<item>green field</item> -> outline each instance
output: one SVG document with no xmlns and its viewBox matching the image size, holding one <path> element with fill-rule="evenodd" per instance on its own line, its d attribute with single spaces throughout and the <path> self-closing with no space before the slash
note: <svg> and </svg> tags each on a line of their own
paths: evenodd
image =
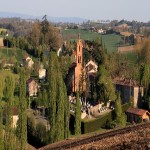
<svg viewBox="0 0 150 150">
<path fill-rule="evenodd" d="M 73 29 L 69 29 L 67 30 L 63 30 L 61 31 L 63 39 L 68 40 L 74 40 L 78 39 L 78 35 L 80 32 L 80 38 L 84 40 L 92 40 L 90 41 L 97 39 L 97 38 L 101 39 L 102 36 L 103 45 L 104 43 L 106 48 L 109 53 L 116 51 L 117 51 L 117 47 L 119 46 L 119 42 L 121 41 L 121 36 L 119 35 L 113 34 L 105 35 L 101 35 L 97 33 L 89 31 L 81 30 Z"/>
<path fill-rule="evenodd" d="M 63 30 L 61 31 L 62 35 L 65 40 L 74 40 L 78 39 L 78 36 L 80 32 L 80 38 L 84 40 L 93 40 L 97 38 L 100 38 L 102 36 L 100 34 L 89 31 L 82 30 L 72 29 L 66 29 L 68 30 Z"/>
<path fill-rule="evenodd" d="M 17 48 L 7 48 L 9 49 L 5 48 L 0 48 L 0 59 L 4 58 L 8 59 L 12 58 L 15 59 L 19 62 L 21 62 L 23 55 L 25 52 L 26 51 L 23 51 Z"/>
<path fill-rule="evenodd" d="M 129 52 L 122 54 L 125 55 L 128 60 L 132 63 L 135 64 L 137 61 L 137 54 L 134 52 Z"/>
<path fill-rule="evenodd" d="M 121 36 L 119 35 L 113 34 L 110 34 L 106 35 L 102 35 L 103 45 L 104 43 L 108 53 L 111 53 L 117 51 L 119 44 L 121 40 Z"/>
</svg>

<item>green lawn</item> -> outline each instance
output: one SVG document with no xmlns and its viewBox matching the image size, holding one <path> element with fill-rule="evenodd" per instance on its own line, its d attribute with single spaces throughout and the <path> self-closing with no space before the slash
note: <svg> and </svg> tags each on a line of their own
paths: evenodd
<svg viewBox="0 0 150 150">
<path fill-rule="evenodd" d="M 62 35 L 65 40 L 77 40 L 78 39 L 78 35 L 80 32 L 80 35 L 81 39 L 86 40 L 93 40 L 97 38 L 100 38 L 102 36 L 100 34 L 89 31 L 78 29 L 66 29 L 68 30 L 63 30 L 61 31 Z"/>
<path fill-rule="evenodd" d="M 8 50 L 5 46 L 4 48 L 0 48 L 0 59 L 4 58 L 9 59 L 13 57 L 15 59 L 19 62 L 21 62 L 23 55 L 25 52 L 26 51 L 23 51 L 17 48 L 8 48 Z"/>
<path fill-rule="evenodd" d="M 100 34 L 89 31 L 81 30 L 73 29 L 69 29 L 67 30 L 63 30 L 61 31 L 63 38 L 63 39 L 68 40 L 76 40 L 78 39 L 78 35 L 80 32 L 80 35 L 81 39 L 86 40 L 92 40 L 90 41 L 97 39 L 97 38 L 101 39 L 102 36 L 102 39 L 104 45 L 105 43 L 105 47 L 107 48 L 108 53 L 110 53 L 116 51 L 117 51 L 117 47 L 119 46 L 119 42 L 121 41 L 121 36 L 119 35 L 114 34 L 104 35 L 100 35 Z"/>
<path fill-rule="evenodd" d="M 137 54 L 134 52 L 127 52 L 122 54 L 125 55 L 128 60 L 132 63 L 135 64 L 137 61 Z"/>
<path fill-rule="evenodd" d="M 103 43 L 104 43 L 108 53 L 113 53 L 111 52 L 117 51 L 117 49 L 121 40 L 121 36 L 119 35 L 113 34 L 110 34 L 106 35 L 102 35 L 102 37 Z"/>
</svg>

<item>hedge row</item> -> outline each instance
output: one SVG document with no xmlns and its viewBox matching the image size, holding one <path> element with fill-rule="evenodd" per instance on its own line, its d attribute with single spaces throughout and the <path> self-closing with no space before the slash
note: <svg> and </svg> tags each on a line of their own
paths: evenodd
<svg viewBox="0 0 150 150">
<path fill-rule="evenodd" d="M 81 125 L 81 129 L 83 134 L 92 132 L 97 130 L 103 127 L 105 127 L 107 121 L 111 122 L 112 121 L 115 119 L 115 112 L 114 110 L 102 116 L 100 116 L 100 117 L 93 120 L 87 121 L 82 121 Z M 122 109 L 124 113 L 130 106 L 131 105 L 127 103 L 127 104 L 122 105 Z"/>
<path fill-rule="evenodd" d="M 113 116 L 112 117 L 113 113 L 112 111 L 108 113 L 107 114 L 100 117 L 96 119 L 89 121 L 82 121 L 81 125 L 82 127 L 82 132 L 83 134 L 95 131 L 105 126 L 107 121 L 109 120 L 111 123 Z"/>
</svg>

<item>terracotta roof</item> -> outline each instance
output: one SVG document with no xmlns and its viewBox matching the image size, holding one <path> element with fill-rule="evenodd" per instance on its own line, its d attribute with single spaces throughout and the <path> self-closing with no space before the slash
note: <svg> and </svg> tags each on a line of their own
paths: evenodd
<svg viewBox="0 0 150 150">
<path fill-rule="evenodd" d="M 139 116 L 143 116 L 144 114 L 148 112 L 149 113 L 147 110 L 135 108 L 128 108 L 126 112 L 134 114 Z"/>
<path fill-rule="evenodd" d="M 34 79 L 30 78 L 26 81 L 27 84 L 31 83 Z"/>
<path fill-rule="evenodd" d="M 117 77 L 113 79 L 113 83 L 115 84 L 122 85 L 131 86 L 135 86 L 133 87 L 139 86 L 137 82 L 137 81 L 130 79 L 128 79 Z"/>
<path fill-rule="evenodd" d="M 75 62 L 71 64 L 69 68 L 75 68 L 76 67 L 76 63 Z"/>
<path fill-rule="evenodd" d="M 129 36 L 133 34 L 130 32 L 120 32 L 120 34 L 124 36 Z"/>
<path fill-rule="evenodd" d="M 15 116 L 19 114 L 19 112 L 17 111 L 19 111 L 17 107 L 13 107 L 12 110 L 12 115 Z M 4 108 L 3 115 L 6 115 L 6 108 Z"/>
<path fill-rule="evenodd" d="M 13 115 L 18 115 L 18 109 L 19 108 L 15 107 L 13 109 Z"/>
</svg>

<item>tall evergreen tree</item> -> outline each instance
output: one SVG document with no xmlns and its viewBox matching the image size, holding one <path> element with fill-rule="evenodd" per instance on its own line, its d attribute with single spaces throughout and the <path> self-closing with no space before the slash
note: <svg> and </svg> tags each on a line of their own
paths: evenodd
<svg viewBox="0 0 150 150">
<path fill-rule="evenodd" d="M 117 97 L 115 103 L 115 108 L 116 120 L 118 124 L 124 127 L 126 126 L 126 116 L 124 112 L 122 110 L 121 100 L 120 95 L 121 94 L 117 93 Z"/>
<path fill-rule="evenodd" d="M 4 149 L 10 150 L 14 150 L 16 149 L 15 146 L 16 145 L 15 142 L 16 142 L 12 127 L 12 111 L 13 101 L 14 91 L 15 85 L 14 78 L 11 76 L 7 76 L 5 80 L 4 96 L 4 97 L 6 101 L 5 111 L 6 117 L 5 131 L 4 138 Z"/>
<path fill-rule="evenodd" d="M 26 98 L 26 82 L 25 71 L 23 70 L 21 70 L 20 75 L 20 84 L 19 91 L 20 89 L 19 100 L 19 117 L 17 129 L 17 136 L 19 140 L 19 148 L 20 150 L 24 150 L 26 149 L 27 141 L 27 116 L 26 111 L 27 107 Z"/>
<path fill-rule="evenodd" d="M 67 92 L 66 87 L 64 83 L 64 89 L 63 87 L 64 91 L 64 102 L 65 100 L 64 104 L 65 108 L 64 109 L 65 113 L 64 111 L 64 137 L 66 140 L 69 136 L 69 127 L 70 113 L 70 105 L 67 97 L 67 93 L 66 90 Z"/>
<path fill-rule="evenodd" d="M 75 112 L 75 135 L 77 135 L 81 134 L 81 105 L 79 97 L 79 92 L 77 92 L 76 99 Z"/>
<path fill-rule="evenodd" d="M 54 53 L 52 52 L 51 51 L 49 61 L 48 76 L 48 81 L 49 85 L 48 89 L 49 97 L 49 111 L 50 109 L 49 113 L 50 129 L 50 141 L 52 144 L 55 140 L 55 134 L 56 128 L 55 130 L 56 116 L 56 98 L 57 92 L 56 94 L 57 88 L 56 76 L 57 74 L 55 68 L 55 61 L 56 57 Z"/>
<path fill-rule="evenodd" d="M 64 92 L 63 87 L 64 89 L 63 82 L 63 81 L 61 73 L 59 73 L 57 79 L 58 80 L 57 84 L 57 88 L 58 94 L 57 92 L 56 107 L 57 107 L 56 114 L 56 126 L 57 132 L 55 134 L 55 141 L 58 141 L 64 139 Z"/>
<path fill-rule="evenodd" d="M 65 108 L 66 104 L 65 105 L 66 97 L 66 89 L 64 85 L 64 80 L 63 82 L 62 74 L 60 68 L 60 64 L 59 64 L 57 56 L 55 52 L 50 52 L 49 66 L 48 79 L 49 86 L 48 90 L 49 96 L 49 108 L 50 110 L 49 114 L 50 128 L 51 126 L 50 133 L 50 142 L 53 142 L 58 141 L 62 139 L 64 139 L 64 137 L 66 137 L 66 127 L 65 123 L 69 121 L 67 119 L 68 112 L 67 114 L 66 110 L 69 110 Z M 68 128 L 68 125 L 67 126 Z"/>
</svg>

